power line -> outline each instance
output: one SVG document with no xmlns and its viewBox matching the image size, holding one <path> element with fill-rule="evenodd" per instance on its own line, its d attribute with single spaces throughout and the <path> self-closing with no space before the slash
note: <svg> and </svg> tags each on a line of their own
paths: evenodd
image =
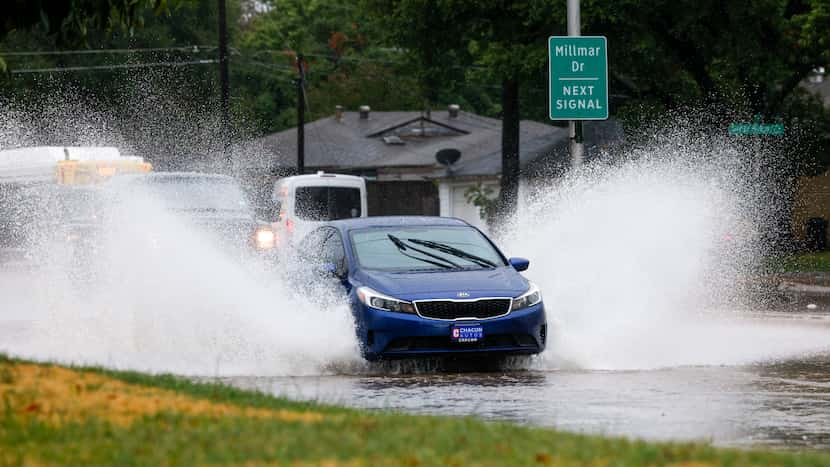
<svg viewBox="0 0 830 467">
<path fill-rule="evenodd" d="M 189 45 L 185 46 L 140 48 L 81 49 L 69 50 L 41 51 L 22 51 L 8 52 L 0 51 L 0 56 L 11 57 L 81 55 L 132 54 L 140 53 L 167 52 L 205 53 L 216 50 L 217 46 L 199 45 Z M 324 53 L 307 53 L 303 56 L 327 59 L 331 61 L 357 63 L 378 63 L 388 65 L 406 65 L 409 63 L 404 61 L 376 58 L 344 56 L 336 56 Z M 231 54 L 246 55 L 256 55 L 269 53 L 290 56 L 297 53 L 290 49 L 238 49 L 230 47 Z M 480 65 L 451 65 L 447 68 L 458 69 L 480 70 L 488 68 Z"/>
<path fill-rule="evenodd" d="M 337 62 L 368 63 L 379 63 L 387 65 L 408 65 L 409 62 L 402 60 L 396 60 L 364 57 L 342 56 L 336 56 L 332 54 L 322 53 L 302 53 L 306 57 L 310 57 L 321 58 Z M 257 55 L 269 53 L 280 55 L 291 56 L 297 52 L 289 49 L 239 49 L 240 55 L 250 54 L 251 55 Z M 456 69 L 487 70 L 487 66 L 477 65 L 451 65 L 447 68 Z"/>
<path fill-rule="evenodd" d="M 253 60 L 249 58 L 242 58 L 242 63 L 245 63 L 258 66 L 267 69 L 281 72 L 295 74 L 296 66 L 286 65 L 282 65 L 263 62 Z"/>
<path fill-rule="evenodd" d="M 202 60 L 187 61 L 171 62 L 158 62 L 129 64 L 109 65 L 82 66 L 66 67 L 39 68 L 33 69 L 14 69 L 9 72 L 12 74 L 20 74 L 43 73 L 80 71 L 105 70 L 143 68 L 156 67 L 177 67 L 195 65 L 213 64 L 218 63 L 218 59 L 206 59 Z"/>
<path fill-rule="evenodd" d="M 170 51 L 175 51 L 197 53 L 215 50 L 217 46 L 194 45 L 189 46 L 166 47 L 146 48 L 124 48 L 102 49 L 83 49 L 71 50 L 39 51 L 7 52 L 0 51 L 0 56 L 40 56 L 63 55 L 107 54 L 136 53 L 144 53 Z"/>
<path fill-rule="evenodd" d="M 63 55 L 118 54 L 143 53 L 173 51 L 192 53 L 210 52 L 216 50 L 216 46 L 196 45 L 186 46 L 145 48 L 82 49 L 78 50 L 44 51 L 0 52 L 0 56 L 38 56 Z M 121 69 L 159 67 L 173 67 L 219 63 L 214 59 L 206 59 L 193 61 L 140 63 L 130 64 L 77 66 L 11 70 L 11 74 L 20 74 Z M 296 53 L 289 49 L 246 49 L 240 50 L 231 48 L 231 52 L 240 56 L 244 61 L 260 67 L 290 73 L 296 68 L 291 65 L 269 64 L 248 57 L 269 53 L 284 55 L 290 55 Z M 406 62 L 400 61 L 348 56 L 335 57 L 329 54 L 311 53 L 303 55 L 309 57 L 322 58 L 333 61 L 340 61 L 358 64 L 363 63 L 378 63 L 386 65 L 406 65 Z M 499 90 L 502 86 L 495 84 L 481 84 L 455 83 L 455 86 L 470 89 L 486 89 Z M 486 69 L 486 67 L 475 65 L 452 65 L 448 68 L 478 70 Z"/>
</svg>

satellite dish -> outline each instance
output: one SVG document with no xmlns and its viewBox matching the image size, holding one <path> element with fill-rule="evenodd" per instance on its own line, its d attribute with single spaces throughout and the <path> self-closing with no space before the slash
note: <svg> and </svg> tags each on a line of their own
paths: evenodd
<svg viewBox="0 0 830 467">
<path fill-rule="evenodd" d="M 441 164 L 448 167 L 452 165 L 458 161 L 461 157 L 461 153 L 459 150 L 451 148 L 438 150 L 436 156 L 436 160 Z"/>
</svg>

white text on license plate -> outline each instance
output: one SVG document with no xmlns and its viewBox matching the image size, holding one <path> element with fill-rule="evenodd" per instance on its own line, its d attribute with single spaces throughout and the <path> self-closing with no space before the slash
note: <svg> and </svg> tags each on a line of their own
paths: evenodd
<svg viewBox="0 0 830 467">
<path fill-rule="evenodd" d="M 463 343 L 476 342 L 484 338 L 483 327 L 480 325 L 458 325 L 451 328 L 451 341 L 456 342 Z"/>
</svg>

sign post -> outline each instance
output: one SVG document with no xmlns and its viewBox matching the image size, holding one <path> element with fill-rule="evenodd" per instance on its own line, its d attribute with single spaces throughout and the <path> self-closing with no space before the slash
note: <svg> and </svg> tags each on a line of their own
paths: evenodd
<svg viewBox="0 0 830 467">
<path fill-rule="evenodd" d="M 776 136 L 783 136 L 785 132 L 785 128 L 783 123 L 762 123 L 760 115 L 756 115 L 752 122 L 743 122 L 733 123 L 729 125 L 728 130 L 730 135 L 753 135 Z"/>
<path fill-rule="evenodd" d="M 573 167 L 581 165 L 584 152 L 582 129 L 582 120 L 604 120 L 608 118 L 607 44 L 605 36 L 581 36 L 580 21 L 579 0 L 568 0 L 568 36 L 551 36 L 548 43 L 549 53 L 549 115 L 551 120 L 569 120 L 570 151 Z"/>
</svg>

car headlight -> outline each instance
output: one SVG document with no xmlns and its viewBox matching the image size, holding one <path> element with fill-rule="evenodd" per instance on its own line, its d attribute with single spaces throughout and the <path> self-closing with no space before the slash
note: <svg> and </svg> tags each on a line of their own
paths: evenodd
<svg viewBox="0 0 830 467">
<path fill-rule="evenodd" d="M 537 286 L 531 282 L 528 291 L 512 300 L 511 311 L 520 310 L 537 304 L 542 301 L 541 293 Z"/>
<path fill-rule="evenodd" d="M 257 249 L 262 250 L 266 250 L 274 248 L 275 244 L 276 237 L 274 231 L 267 227 L 261 227 L 256 230 L 254 237 Z"/>
<path fill-rule="evenodd" d="M 361 287 L 357 289 L 357 295 L 362 303 L 370 307 L 389 311 L 407 313 L 416 313 L 415 307 L 412 303 L 396 299 L 379 293 L 368 287 Z"/>
</svg>

